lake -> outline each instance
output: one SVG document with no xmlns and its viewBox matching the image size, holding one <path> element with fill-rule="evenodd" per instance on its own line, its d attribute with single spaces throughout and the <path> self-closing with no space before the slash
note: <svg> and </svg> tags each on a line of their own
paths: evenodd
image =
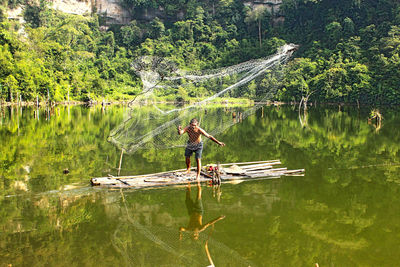
<svg viewBox="0 0 400 267">
<path fill-rule="evenodd" d="M 112 175 L 142 174 L 184 168 L 184 147 L 162 149 L 152 146 L 123 155 L 120 171 L 121 148 L 107 140 L 111 132 L 121 125 L 131 110 L 125 106 L 92 107 L 74 106 L 57 106 L 53 109 L 25 107 L 1 107 L 0 142 L 0 266 L 65 266 L 207 266 L 213 263 L 217 266 L 313 266 L 317 263 L 321 266 L 397 266 L 400 259 L 400 111 L 398 107 L 382 108 L 382 125 L 367 121 L 371 108 L 327 106 L 310 107 L 307 114 L 300 114 L 295 106 L 265 106 L 242 120 L 238 120 L 214 137 L 226 143 L 226 147 L 219 147 L 210 141 L 206 141 L 203 155 L 203 164 L 218 162 L 236 162 L 280 159 L 284 167 L 307 170 L 304 176 L 284 176 L 279 179 L 265 179 L 234 184 L 224 184 L 219 188 L 203 185 L 199 187 L 195 185 L 141 190 L 115 190 L 90 187 L 90 178 Z M 233 112 L 241 112 L 242 108 L 211 107 L 204 112 L 211 117 L 230 119 Z M 195 224 L 202 226 L 197 236 L 189 230 Z M 140 109 L 141 116 L 152 113 L 147 106 Z M 145 127 L 150 127 L 153 121 L 147 121 Z"/>
</svg>

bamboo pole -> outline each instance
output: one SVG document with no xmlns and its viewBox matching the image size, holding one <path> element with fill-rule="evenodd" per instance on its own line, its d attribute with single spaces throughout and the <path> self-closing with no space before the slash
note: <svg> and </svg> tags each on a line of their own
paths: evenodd
<svg viewBox="0 0 400 267">
<path fill-rule="evenodd" d="M 272 168 L 274 166 L 270 165 L 265 165 L 267 166 L 263 166 L 252 168 L 245 168 L 247 169 L 242 168 L 242 171 L 245 172 L 259 170 L 267 170 Z"/>
<path fill-rule="evenodd" d="M 121 148 L 121 153 L 120 158 L 118 172 L 118 177 L 120 174 L 121 169 L 123 154 L 124 150 L 122 149 Z"/>
<path fill-rule="evenodd" d="M 282 171 L 286 171 L 287 170 L 286 166 L 285 168 L 280 168 L 272 169 L 264 170 L 250 171 L 246 171 L 245 174 L 249 174 L 264 173 L 270 173 Z"/>
<path fill-rule="evenodd" d="M 148 174 L 136 175 L 132 176 L 128 176 L 110 177 L 100 177 L 100 178 L 117 179 L 128 179 L 139 178 L 149 176 L 164 174 L 168 173 L 179 172 L 185 171 L 188 169 L 178 169 L 176 170 L 167 171 L 161 172 Z M 197 167 L 192 167 L 191 170 L 195 169 Z"/>
<path fill-rule="evenodd" d="M 244 169 L 252 169 L 265 167 L 274 165 L 278 165 L 282 163 L 279 160 L 278 162 L 274 162 L 261 164 L 249 165 L 242 166 L 239 168 Z"/>
<path fill-rule="evenodd" d="M 302 173 L 306 170 L 302 169 L 297 169 L 299 170 L 288 170 L 280 171 L 269 173 L 259 173 L 249 174 L 250 178 L 264 177 L 271 176 L 276 176 L 289 175 L 298 173 Z"/>
<path fill-rule="evenodd" d="M 243 165 L 248 164 L 263 163 L 267 163 L 278 162 L 281 160 L 269 160 L 265 161 L 260 161 L 246 162 L 232 163 L 228 163 L 220 164 L 220 166 L 235 165 Z"/>
</svg>

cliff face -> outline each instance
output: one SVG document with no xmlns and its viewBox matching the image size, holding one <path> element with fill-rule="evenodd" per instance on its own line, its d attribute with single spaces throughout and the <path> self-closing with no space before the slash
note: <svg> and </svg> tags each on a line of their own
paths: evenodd
<svg viewBox="0 0 400 267">
<path fill-rule="evenodd" d="M 138 14 L 133 15 L 125 8 L 121 5 L 122 0 L 51 0 L 50 8 L 52 8 L 66 13 L 80 15 L 89 14 L 93 12 L 103 15 L 107 18 L 107 24 L 127 24 L 132 20 L 152 21 L 156 17 L 163 18 L 167 18 L 162 6 L 156 9 L 146 9 L 142 12 L 138 12 Z M 283 17 L 279 15 L 279 8 L 282 3 L 282 0 L 245 0 L 244 4 L 252 8 L 256 8 L 259 6 L 263 6 L 274 15 L 274 22 L 277 23 L 283 21 Z M 176 15 L 175 19 L 181 20 L 184 16 L 183 10 Z"/>
<path fill-rule="evenodd" d="M 282 4 L 283 0 L 246 0 L 248 1 L 244 1 L 244 4 L 253 8 L 255 8 L 259 6 L 265 6 L 268 11 L 275 15 L 279 13 L 279 9 L 281 4 Z"/>
<path fill-rule="evenodd" d="M 282 5 L 283 0 L 246 0 L 248 1 L 244 1 L 244 5 L 246 5 L 254 9 L 260 6 L 265 7 L 272 15 L 272 19 L 273 25 L 279 25 L 284 23 L 284 18 L 281 14 L 280 9 L 281 3 Z"/>
<path fill-rule="evenodd" d="M 80 15 L 89 14 L 92 12 L 96 12 L 99 14 L 105 15 L 108 23 L 113 24 L 125 24 L 129 23 L 131 19 L 131 15 L 128 10 L 123 8 L 118 0 L 89 0 L 85 1 L 73 0 L 52 0 L 51 7 L 57 10 L 67 13 Z"/>
<path fill-rule="evenodd" d="M 92 10 L 91 2 L 87 2 L 74 0 L 52 0 L 50 6 L 52 8 L 66 13 L 78 15 L 91 14 Z"/>
<path fill-rule="evenodd" d="M 120 0 L 91 0 L 95 2 L 94 4 L 96 8 L 97 13 L 102 14 L 104 14 L 107 18 L 107 22 L 111 24 L 127 24 L 133 19 L 127 8 L 123 8 Z"/>
</svg>

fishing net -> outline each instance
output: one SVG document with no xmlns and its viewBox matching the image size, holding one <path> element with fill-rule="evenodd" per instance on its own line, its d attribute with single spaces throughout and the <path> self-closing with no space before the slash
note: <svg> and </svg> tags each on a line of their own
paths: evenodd
<svg viewBox="0 0 400 267">
<path fill-rule="evenodd" d="M 137 222 L 132 221 L 128 223 L 121 224 L 113 234 L 111 241 L 116 250 L 123 258 L 125 266 L 154 266 L 155 263 L 158 266 L 207 266 L 211 265 L 208 256 L 209 255 L 216 266 L 254 266 L 239 253 L 223 243 L 213 238 L 213 234 L 205 233 L 195 240 L 188 235 L 184 235 L 180 241 L 179 237 L 179 233 L 178 229 L 169 227 L 153 226 L 144 226 Z"/>
<path fill-rule="evenodd" d="M 216 137 L 227 129 L 251 115 L 266 101 L 272 99 L 277 92 L 276 83 L 283 77 L 284 65 L 297 47 L 291 44 L 280 47 L 277 53 L 269 57 L 249 61 L 232 66 L 212 70 L 192 71 L 185 71 L 177 69 L 175 65 L 166 59 L 155 57 L 141 57 L 131 64 L 142 80 L 143 90 L 129 104 L 131 108 L 123 122 L 110 132 L 109 140 L 127 153 L 132 153 L 140 149 L 154 148 L 159 149 L 178 147 L 187 145 L 187 139 L 178 135 L 178 126 L 182 125 L 183 131 L 188 126 L 192 118 L 196 118 L 198 127 L 203 129 L 212 136 Z M 162 96 L 174 92 L 178 100 L 181 92 L 191 91 L 198 92 L 212 92 L 207 96 L 198 96 L 197 101 L 178 107 L 161 107 L 154 104 L 150 106 L 142 107 L 140 103 L 145 103 L 155 96 Z M 253 104 L 246 100 L 250 95 L 254 95 L 254 89 L 248 84 L 259 78 L 267 78 L 267 85 L 263 87 L 263 91 L 257 93 L 260 104 Z M 187 131 L 189 135 L 189 143 L 198 144 L 197 131 L 189 127 Z M 221 96 L 228 100 L 222 101 Z M 235 102 L 236 106 L 229 102 Z M 236 101 L 231 99 L 241 99 Z"/>
<path fill-rule="evenodd" d="M 200 234 L 198 239 L 193 239 L 191 233 L 185 233 L 180 237 L 179 227 L 175 227 L 156 225 L 151 224 L 147 225 L 135 216 L 135 208 L 130 206 L 127 202 L 123 201 L 123 211 L 120 217 L 120 223 L 114 232 L 111 237 L 111 242 L 114 248 L 121 256 L 125 266 L 220 266 L 254 266 L 254 264 L 245 258 L 237 251 L 231 248 L 227 245 L 213 238 L 218 230 L 218 226 L 214 227 L 210 227 Z"/>
</svg>

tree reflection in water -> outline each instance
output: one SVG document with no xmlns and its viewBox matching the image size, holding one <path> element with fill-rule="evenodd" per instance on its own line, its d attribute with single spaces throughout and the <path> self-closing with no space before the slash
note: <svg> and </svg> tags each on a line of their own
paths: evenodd
<svg viewBox="0 0 400 267">
<path fill-rule="evenodd" d="M 117 174 L 122 152 L 106 141 L 109 134 L 123 119 L 124 107 L 108 107 L 103 114 L 100 107 L 59 107 L 46 121 L 46 109 L 24 107 L 23 110 L 9 107 L 1 109 L 0 146 L 0 265 L 56 266 L 61 265 L 94 265 L 102 261 L 106 265 L 158 266 L 167 264 L 173 266 L 204 266 L 210 264 L 204 252 L 207 247 L 216 266 L 309 266 L 317 261 L 321 265 L 397 266 L 399 239 L 394 233 L 398 232 L 400 181 L 399 171 L 400 153 L 399 109 L 380 108 L 383 118 L 379 131 L 367 121 L 371 110 L 343 106 L 339 113 L 336 107 L 309 107 L 308 112 L 308 126 L 304 129 L 300 123 L 296 105 L 295 109 L 285 106 L 276 107 L 268 106 L 234 126 L 221 137 L 229 145 L 223 150 L 213 146 L 205 146 L 204 162 L 231 162 L 273 159 L 278 159 L 289 168 L 306 168 L 306 176 L 301 178 L 289 177 L 270 182 L 260 181 L 248 182 L 237 185 L 223 184 L 224 193 L 218 202 L 218 192 L 202 188 L 202 199 L 206 213 L 202 220 L 208 222 L 207 214 L 213 218 L 223 214 L 226 218 L 200 233 L 198 240 L 193 240 L 191 232 L 183 233 L 183 238 L 179 241 L 179 226 L 188 226 L 188 216 L 183 202 L 185 191 L 177 188 L 125 192 L 127 212 L 119 192 L 93 189 L 88 186 L 90 178 Z M 153 147 L 130 155 L 124 152 L 121 175 L 152 173 L 181 168 L 182 148 L 162 150 Z M 239 113 L 239 109 L 228 109 L 209 107 L 206 114 L 232 120 L 232 112 Z M 137 109 L 144 117 L 152 113 L 150 106 Z M 196 198 L 196 189 L 194 185 L 191 198 Z M 112 241 L 120 248 L 121 253 L 113 246 Z M 62 174 L 67 167 L 70 174 Z"/>
</svg>

